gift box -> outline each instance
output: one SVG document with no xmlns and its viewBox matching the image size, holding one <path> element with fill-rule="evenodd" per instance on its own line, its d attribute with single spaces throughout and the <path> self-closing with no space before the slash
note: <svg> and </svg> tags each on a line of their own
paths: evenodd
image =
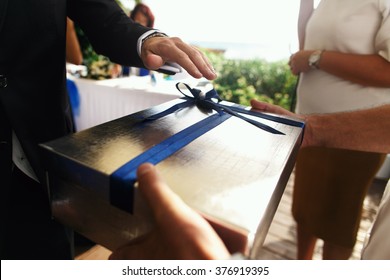
<svg viewBox="0 0 390 280">
<path fill-rule="evenodd" d="M 194 96 L 186 96 L 134 114 L 87 129 L 41 145 L 47 170 L 53 216 L 57 220 L 99 244 L 113 250 L 150 231 L 155 225 L 148 206 L 137 191 L 135 172 L 141 162 L 151 162 L 155 164 L 167 183 L 188 205 L 206 218 L 222 238 L 232 253 L 239 251 L 254 259 L 262 245 L 292 170 L 303 135 L 304 123 L 295 120 L 279 116 L 249 111 L 241 106 L 220 100 L 214 93 L 210 96 L 186 86 Z"/>
</svg>

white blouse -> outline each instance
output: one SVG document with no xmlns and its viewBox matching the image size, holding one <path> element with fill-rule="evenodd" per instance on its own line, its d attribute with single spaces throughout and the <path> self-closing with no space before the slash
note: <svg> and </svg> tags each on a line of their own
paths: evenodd
<svg viewBox="0 0 390 280">
<path fill-rule="evenodd" d="M 322 0 L 311 16 L 306 27 L 305 44 L 305 50 L 320 50 L 337 51 L 345 53 L 362 54 L 378 54 L 390 62 L 390 0 Z M 298 88 L 297 113 L 328 113 L 360 109 L 390 103 L 390 88 L 366 87 L 350 82 L 320 70 L 312 70 L 301 74 Z"/>
</svg>

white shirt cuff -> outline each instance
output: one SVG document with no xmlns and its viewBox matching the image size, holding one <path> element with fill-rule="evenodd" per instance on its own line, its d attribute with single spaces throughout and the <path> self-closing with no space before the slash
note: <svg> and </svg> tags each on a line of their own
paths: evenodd
<svg viewBox="0 0 390 280">
<path fill-rule="evenodd" d="M 156 32 L 160 32 L 159 30 L 155 29 L 151 30 L 150 30 L 146 32 L 140 36 L 137 42 L 137 50 L 139 57 L 141 57 L 142 43 L 144 38 L 145 38 L 151 34 L 155 33 Z"/>
</svg>

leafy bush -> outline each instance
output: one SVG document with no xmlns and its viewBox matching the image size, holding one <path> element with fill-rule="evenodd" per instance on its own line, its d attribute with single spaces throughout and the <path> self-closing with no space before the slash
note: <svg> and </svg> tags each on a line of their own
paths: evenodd
<svg viewBox="0 0 390 280">
<path fill-rule="evenodd" d="M 286 61 L 270 62 L 258 59 L 252 60 L 233 60 L 225 59 L 223 54 L 211 52 L 213 51 L 203 50 L 215 68 L 218 74 L 218 78 L 213 82 L 216 89 L 223 99 L 244 105 L 249 105 L 249 100 L 255 98 L 264 101 L 279 105 L 287 109 L 291 108 L 291 101 L 295 91 L 295 86 L 297 81 L 295 76 L 291 74 Z"/>
</svg>

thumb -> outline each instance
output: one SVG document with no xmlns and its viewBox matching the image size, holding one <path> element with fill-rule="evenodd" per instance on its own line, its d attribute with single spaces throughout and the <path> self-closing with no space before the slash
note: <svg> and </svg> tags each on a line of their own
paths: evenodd
<svg viewBox="0 0 390 280">
<path fill-rule="evenodd" d="M 156 70 L 163 66 L 165 62 L 164 61 L 161 56 L 151 53 L 147 53 L 143 62 L 147 69 Z"/>
<path fill-rule="evenodd" d="M 155 166 L 149 163 L 145 163 L 140 165 L 137 171 L 137 178 L 139 185 L 139 189 L 142 194 L 153 211 L 157 219 L 162 215 L 166 213 L 170 210 L 178 208 L 183 208 L 184 203 L 179 198 L 168 186 L 162 178 L 158 172 Z"/>
</svg>

